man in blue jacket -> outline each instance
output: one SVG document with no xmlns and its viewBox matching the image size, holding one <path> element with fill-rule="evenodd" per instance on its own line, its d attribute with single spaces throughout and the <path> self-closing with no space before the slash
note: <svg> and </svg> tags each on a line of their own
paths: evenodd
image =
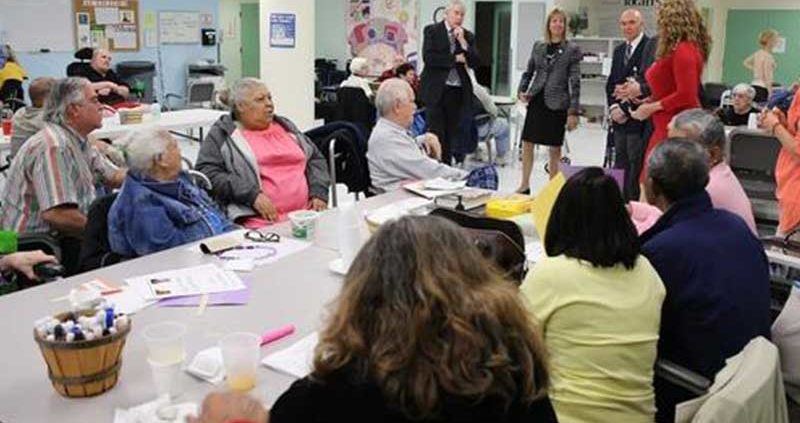
<svg viewBox="0 0 800 423">
<path fill-rule="evenodd" d="M 762 245 L 739 217 L 727 211 L 713 208 L 705 187 L 709 179 L 706 154 L 699 145 L 684 139 L 673 138 L 658 146 L 649 158 L 645 193 L 649 202 L 665 212 L 653 227 L 642 235 L 643 253 L 657 270 L 667 290 L 667 295 L 663 305 L 658 356 L 687 368 L 712 380 L 727 358 L 736 354 L 752 339 L 759 336 L 770 337 L 769 304 L 770 300 L 768 263 Z M 674 421 L 674 405 L 693 397 L 689 393 L 656 377 L 657 421 Z"/>
</svg>

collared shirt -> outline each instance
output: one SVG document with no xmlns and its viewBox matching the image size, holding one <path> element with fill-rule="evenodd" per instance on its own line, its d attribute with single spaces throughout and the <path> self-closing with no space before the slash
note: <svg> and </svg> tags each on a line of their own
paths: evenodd
<svg viewBox="0 0 800 423">
<path fill-rule="evenodd" d="M 755 236 L 758 236 L 757 229 L 750 201 L 747 197 L 738 179 L 728 164 L 723 161 L 711 168 L 709 172 L 709 181 L 706 189 L 711 199 L 714 208 L 727 210 L 737 215 L 743 219 Z"/>
<path fill-rule="evenodd" d="M 44 128 L 25 142 L 12 162 L 4 190 L 2 208 L 0 208 L 0 223 L 5 230 L 11 230 L 21 233 L 36 233 L 47 232 L 52 230 L 42 218 L 41 213 L 57 206 L 69 204 L 76 205 L 79 211 L 86 214 L 90 205 L 95 198 L 95 188 L 98 183 L 110 180 L 118 168 L 107 159 L 82 137 L 70 128 L 48 122 Z"/>
<path fill-rule="evenodd" d="M 631 56 L 635 52 L 638 46 L 642 40 L 644 35 L 644 32 L 640 32 L 640 34 L 633 40 L 626 43 L 631 45 Z"/>
<path fill-rule="evenodd" d="M 461 79 L 459 75 L 455 66 L 450 70 L 446 82 L 447 86 L 457 87 L 461 87 L 462 85 Z M 447 30 L 447 33 L 450 44 L 450 49 L 451 53 L 454 53 L 456 49 L 456 44 L 457 42 L 453 33 L 452 32 L 454 28 L 449 25 L 446 19 L 444 23 Z"/>
<path fill-rule="evenodd" d="M 371 180 L 374 187 L 385 192 L 396 190 L 406 181 L 430 179 L 440 177 L 447 179 L 463 179 L 467 177 L 468 172 L 445 165 L 427 156 L 420 147 L 419 142 L 409 135 L 408 130 L 385 118 L 380 118 L 376 124 L 369 139 L 367 157 Z"/>
</svg>

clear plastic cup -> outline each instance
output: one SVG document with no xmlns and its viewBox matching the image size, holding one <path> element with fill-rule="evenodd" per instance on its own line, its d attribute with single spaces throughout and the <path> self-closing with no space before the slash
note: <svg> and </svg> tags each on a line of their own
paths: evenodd
<svg viewBox="0 0 800 423">
<path fill-rule="evenodd" d="M 171 398 L 176 397 L 182 393 L 181 375 L 182 375 L 183 360 L 170 363 L 165 363 L 153 360 L 148 358 L 148 362 L 151 368 L 156 392 L 158 396 L 167 395 Z"/>
<path fill-rule="evenodd" d="M 226 383 L 231 390 L 242 392 L 246 392 L 255 387 L 258 364 L 260 357 L 260 337 L 256 334 L 244 332 L 238 332 L 227 335 L 219 341 L 219 345 L 222 352 L 226 375 Z"/>
<path fill-rule="evenodd" d="M 148 360 L 164 365 L 183 362 L 185 358 L 185 342 L 186 326 L 182 323 L 170 321 L 150 325 L 144 328 L 143 333 L 148 350 Z"/>
<path fill-rule="evenodd" d="M 288 213 L 288 217 L 291 223 L 293 237 L 306 240 L 308 239 L 312 239 L 314 235 L 317 221 L 319 217 L 319 213 L 311 210 L 299 210 Z"/>
</svg>

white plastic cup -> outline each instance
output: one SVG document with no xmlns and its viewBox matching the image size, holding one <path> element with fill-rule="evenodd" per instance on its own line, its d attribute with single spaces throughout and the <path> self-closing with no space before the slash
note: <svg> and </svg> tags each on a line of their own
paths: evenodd
<svg viewBox="0 0 800 423">
<path fill-rule="evenodd" d="M 362 240 L 360 227 L 361 223 L 356 209 L 354 204 L 350 203 L 339 207 L 338 222 L 337 221 L 339 251 L 344 269 L 349 269 L 362 244 Z"/>
<path fill-rule="evenodd" d="M 183 360 L 167 363 L 156 361 L 148 358 L 148 363 L 150 366 L 154 382 L 156 392 L 158 396 L 166 395 L 172 398 L 176 397 L 182 393 L 182 388 L 181 377 L 183 364 Z"/>
<path fill-rule="evenodd" d="M 748 121 L 747 125 L 748 129 L 752 129 L 753 130 L 758 129 L 758 114 L 756 113 L 750 113 L 748 117 Z"/>
<path fill-rule="evenodd" d="M 256 385 L 256 378 L 258 365 L 260 357 L 260 337 L 256 334 L 245 332 L 237 332 L 225 336 L 219 342 L 219 346 L 221 350 L 226 373 L 226 382 L 230 390 L 245 392 L 252 390 Z"/>
<path fill-rule="evenodd" d="M 157 363 L 166 364 L 170 364 L 178 362 L 182 363 L 185 358 L 185 342 L 186 326 L 180 322 L 169 321 L 150 325 L 144 328 L 143 333 L 148 350 L 148 360 Z"/>
<path fill-rule="evenodd" d="M 287 216 L 291 222 L 292 234 L 295 238 L 307 240 L 308 239 L 312 239 L 315 233 L 317 221 L 319 217 L 319 213 L 312 210 L 298 210 L 288 213 Z"/>
</svg>

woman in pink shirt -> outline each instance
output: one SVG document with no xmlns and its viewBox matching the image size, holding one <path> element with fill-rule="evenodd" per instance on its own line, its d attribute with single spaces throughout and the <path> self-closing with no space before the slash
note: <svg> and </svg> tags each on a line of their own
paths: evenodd
<svg viewBox="0 0 800 423">
<path fill-rule="evenodd" d="M 287 213 L 300 209 L 322 210 L 327 207 L 329 176 L 325 158 L 309 139 L 288 119 L 275 115 L 270 90 L 260 81 L 253 78 L 245 78 L 233 84 L 225 100 L 231 108 L 231 115 L 223 116 L 215 123 L 202 143 L 196 167 L 212 181 L 214 198 L 226 209 L 229 218 L 249 228 L 255 228 L 284 219 Z"/>
</svg>

